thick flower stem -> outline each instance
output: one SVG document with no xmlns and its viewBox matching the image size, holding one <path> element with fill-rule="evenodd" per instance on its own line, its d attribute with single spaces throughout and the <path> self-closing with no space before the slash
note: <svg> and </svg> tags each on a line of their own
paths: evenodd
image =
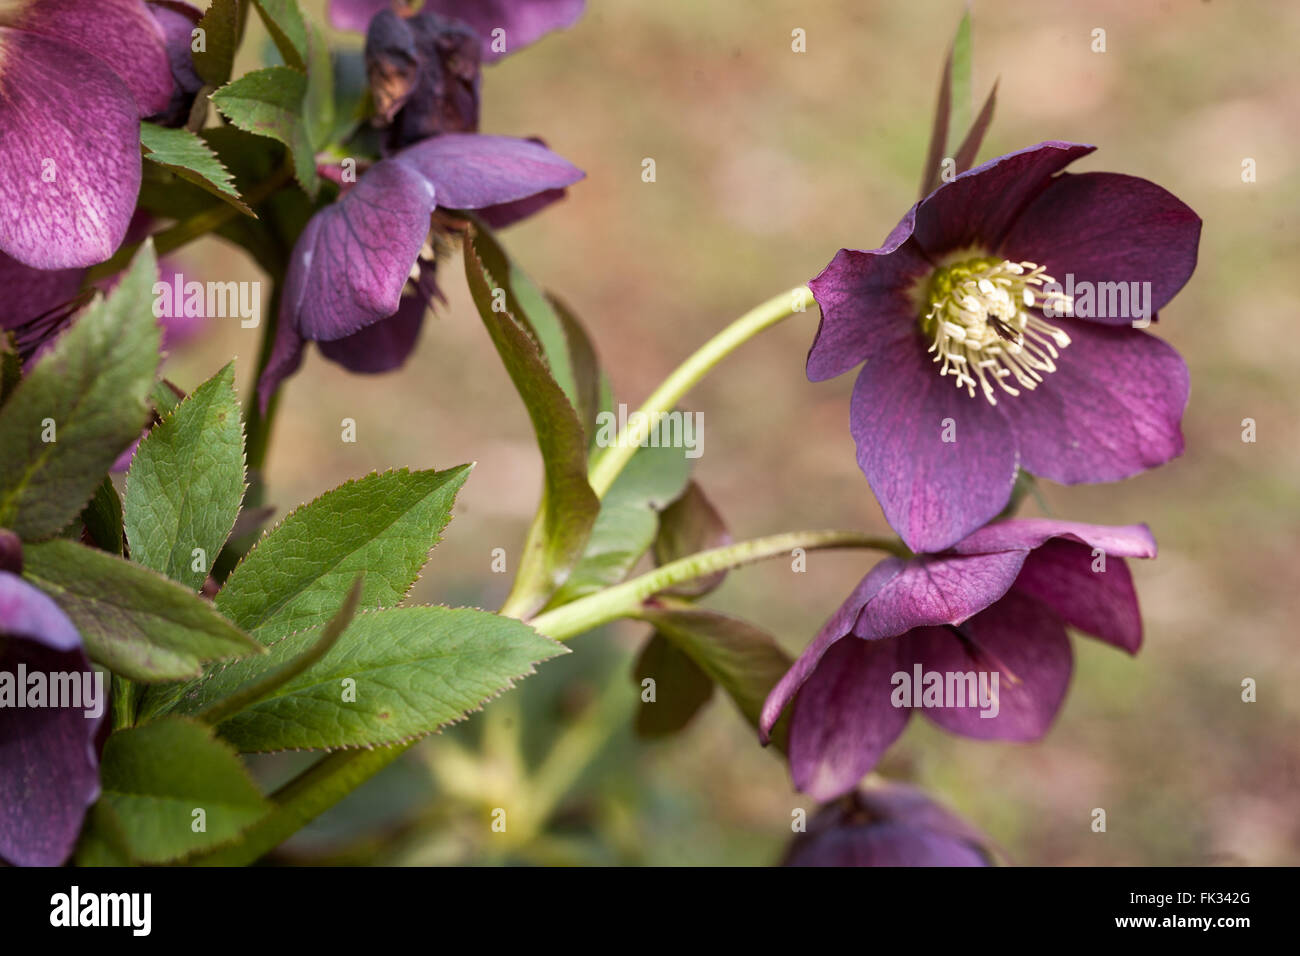
<svg viewBox="0 0 1300 956">
<path fill-rule="evenodd" d="M 614 443 L 594 459 L 589 470 L 589 481 L 597 496 L 602 498 L 647 436 L 661 414 L 670 412 L 686 393 L 726 356 L 758 333 L 795 314 L 807 311 L 814 301 L 811 291 L 804 285 L 786 291 L 757 306 L 737 319 L 707 342 L 671 373 L 638 410 L 639 414 L 630 415 L 627 424 Z"/>
<path fill-rule="evenodd" d="M 528 622 L 535 630 L 556 640 L 566 640 L 622 617 L 634 615 L 646 599 L 666 588 L 767 558 L 788 555 L 796 549 L 868 548 L 882 550 L 902 557 L 910 554 L 900 541 L 849 531 L 825 530 L 783 533 L 700 552 L 662 566 L 638 577 L 541 614 Z"/>
</svg>

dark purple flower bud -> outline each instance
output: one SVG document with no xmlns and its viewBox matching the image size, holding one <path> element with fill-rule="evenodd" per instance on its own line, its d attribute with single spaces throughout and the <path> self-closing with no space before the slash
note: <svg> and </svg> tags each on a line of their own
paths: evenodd
<svg viewBox="0 0 1300 956">
<path fill-rule="evenodd" d="M 173 81 L 171 97 L 166 109 L 150 117 L 151 122 L 170 127 L 179 127 L 187 123 L 197 94 L 204 84 L 194 67 L 192 52 L 193 32 L 202 16 L 201 11 L 182 0 L 154 0 L 149 5 L 150 12 L 163 31 L 166 52 Z"/>
<path fill-rule="evenodd" d="M 1042 738 L 1061 707 L 1072 672 L 1072 650 L 1065 630 L 1068 625 L 1133 654 L 1141 646 L 1142 628 L 1136 593 L 1124 557 L 1155 557 L 1156 545 L 1146 526 L 1107 527 L 1047 519 L 1013 519 L 984 527 L 941 554 L 886 559 L 873 568 L 771 692 L 761 714 L 760 733 L 764 741 L 783 711 L 793 703 L 788 752 L 795 786 L 824 801 L 851 791 L 901 733 L 914 710 L 951 732 L 978 739 L 1031 740 Z"/>
<path fill-rule="evenodd" d="M 920 789 L 893 783 L 856 789 L 841 801 L 823 808 L 810 821 L 807 832 L 796 835 L 782 865 L 801 867 L 860 867 L 991 866 L 989 840 L 974 828 L 927 797 Z"/>
<path fill-rule="evenodd" d="M 99 796 L 97 736 L 107 704 L 104 676 L 91 670 L 75 626 L 50 598 L 14 574 L 0 570 L 0 859 L 16 865 L 54 866 L 66 861 L 75 844 L 86 810 Z"/>
<path fill-rule="evenodd" d="M 464 24 L 428 11 L 406 18 L 386 9 L 370 20 L 365 49 L 367 71 L 377 114 L 376 121 L 388 127 L 388 148 L 393 151 L 443 132 L 477 132 L 479 119 L 480 45 L 476 32 Z"/>
<path fill-rule="evenodd" d="M 21 539 L 13 532 L 7 529 L 0 529 L 0 572 L 6 572 L 16 575 L 20 575 L 23 567 L 23 556 Z"/>
<path fill-rule="evenodd" d="M 1064 174 L 1061 170 L 1094 147 L 1060 142 L 1048 142 L 989 161 L 945 183 L 911 209 L 880 248 L 868 251 L 843 249 L 810 284 L 823 316 L 806 364 L 809 380 L 822 381 L 866 363 L 856 381 L 849 417 L 860 464 L 890 523 L 913 551 L 942 551 L 999 514 L 1009 499 L 1018 468 L 1066 484 L 1119 480 L 1166 462 L 1183 451 L 1180 423 L 1190 388 L 1186 366 L 1175 350 L 1143 330 L 1189 279 L 1196 265 L 1201 220 L 1167 190 L 1139 178 L 1109 173 Z"/>
</svg>

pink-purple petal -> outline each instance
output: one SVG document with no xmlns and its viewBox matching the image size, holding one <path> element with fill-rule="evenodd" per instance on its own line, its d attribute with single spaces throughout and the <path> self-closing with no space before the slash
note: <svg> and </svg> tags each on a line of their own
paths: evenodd
<svg viewBox="0 0 1300 956">
<path fill-rule="evenodd" d="M 996 407 L 955 387 L 953 378 L 940 376 L 918 333 L 907 342 L 869 360 L 859 374 L 851 399 L 850 428 L 857 445 L 857 459 L 890 524 L 915 553 L 942 551 L 997 515 L 1008 502 L 1019 462 L 1016 437 L 1000 410 L 1005 401 Z"/>
<path fill-rule="evenodd" d="M 393 370 L 403 365 L 415 347 L 429 303 L 423 296 L 407 294 L 403 296 L 396 313 L 341 339 L 317 342 L 321 355 L 353 372 L 368 374 L 376 374 Z"/>
<path fill-rule="evenodd" d="M 1155 558 L 1157 551 L 1156 543 L 1147 525 L 1108 526 L 1047 518 L 1013 518 L 985 526 L 956 544 L 952 550 L 960 554 L 978 554 L 1002 551 L 1032 550 L 1055 538 L 1067 539 L 1101 549 L 1107 554 L 1122 557 Z"/>
<path fill-rule="evenodd" d="M 567 187 L 582 179 L 585 174 L 566 160 L 537 143 L 529 140 L 479 134 L 444 134 L 405 148 L 391 160 L 415 170 L 433 184 L 439 206 L 452 209 L 478 209 L 517 201 L 545 191 Z"/>
<path fill-rule="evenodd" d="M 402 5 L 391 0 L 330 0 L 328 13 L 331 24 L 337 29 L 365 32 L 372 17 L 380 11 L 390 9 L 399 10 Z"/>
<path fill-rule="evenodd" d="M 1045 543 L 1029 555 L 1013 589 L 1015 593 L 1027 595 L 1047 606 L 1068 625 L 1133 654 L 1139 650 L 1142 642 L 1142 618 L 1129 567 L 1123 558 L 1107 554 L 1095 555 L 1092 547 L 1064 539 L 1055 539 Z"/>
<path fill-rule="evenodd" d="M 944 628 L 923 628 L 904 636 L 901 657 L 907 671 L 919 662 L 924 672 L 938 672 L 947 684 L 948 675 L 959 674 L 990 675 L 997 673 L 997 713 L 981 708 L 979 699 L 965 701 L 965 706 L 924 706 L 920 711 L 934 723 L 954 733 L 977 739 L 1038 740 L 1045 734 L 1059 710 L 1069 684 L 1073 664 L 1072 649 L 1061 621 L 1045 606 L 1013 589 L 1007 596 L 963 625 L 967 640 Z M 923 692 L 922 688 L 912 687 L 914 696 Z"/>
<path fill-rule="evenodd" d="M 108 66 L 57 41 L 28 32 L 0 27 L 0 250 L 23 264 L 44 270 L 93 265 L 109 257 L 124 238 L 142 178 L 138 119 L 132 95 Z M 75 72 L 66 67 L 70 60 L 78 61 Z"/>
<path fill-rule="evenodd" d="M 1168 462 L 1182 453 L 1184 441 L 1180 425 L 1190 388 L 1187 366 L 1177 351 L 1161 340 L 1137 329 L 1105 326 L 1076 319 L 1057 318 L 1050 320 L 1068 334 L 1071 344 L 1063 350 L 1055 372 L 1048 374 L 1037 388 L 1000 403 L 1020 445 L 1021 467 L 1033 474 L 1066 484 L 1116 481 Z"/>
<path fill-rule="evenodd" d="M 1023 211 L 1002 243 L 1001 254 L 1014 261 L 1031 261 L 1043 266 L 1062 285 L 1071 274 L 1075 285 L 1090 283 L 1094 291 L 1103 283 L 1150 283 L 1147 319 L 1169 302 L 1188 280 L 1195 269 L 1202 223 L 1199 217 L 1172 193 L 1142 178 L 1112 173 L 1061 174 Z M 1132 302 L 1125 315 L 1078 317 L 1103 324 L 1128 325 L 1136 318 L 1137 302 Z"/>
<path fill-rule="evenodd" d="M 477 32 L 482 41 L 483 62 L 492 62 L 532 44 L 551 31 L 569 27 L 578 20 L 584 10 L 585 0 L 441 0 L 425 0 L 421 11 L 430 11 L 465 22 Z M 494 33 L 501 29 L 500 43 L 494 44 Z"/>
</svg>

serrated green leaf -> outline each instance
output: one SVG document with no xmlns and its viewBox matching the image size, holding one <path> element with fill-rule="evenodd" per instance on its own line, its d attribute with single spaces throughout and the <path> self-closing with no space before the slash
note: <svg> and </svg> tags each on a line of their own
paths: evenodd
<svg viewBox="0 0 1300 956">
<path fill-rule="evenodd" d="M 654 681 L 654 701 L 642 700 L 636 719 L 636 730 L 639 736 L 653 738 L 667 736 L 683 729 L 712 696 L 713 682 L 692 659 L 662 634 L 656 632 L 646 644 L 634 665 L 633 678 L 640 687 L 647 678 Z"/>
<path fill-rule="evenodd" d="M 350 481 L 296 510 L 265 536 L 233 571 L 215 601 L 217 609 L 266 645 L 294 631 L 321 626 L 337 611 L 358 573 L 366 572 L 361 602 L 363 608 L 390 607 L 404 598 L 450 518 L 454 497 L 468 476 L 471 466 L 465 465 L 439 472 L 397 470 Z"/>
<path fill-rule="evenodd" d="M 750 723 L 756 727 L 763 704 L 771 690 L 790 668 L 792 661 L 767 633 L 743 620 L 678 602 L 673 602 L 639 612 L 637 617 L 654 625 L 656 631 L 679 648 L 712 680 L 724 689 Z M 784 720 L 772 736 L 777 748 L 784 748 Z"/>
<path fill-rule="evenodd" d="M 566 652 L 565 648 L 516 620 L 476 609 L 433 607 L 406 607 L 359 614 L 319 662 L 276 690 L 271 695 L 218 725 L 220 735 L 244 752 L 351 747 L 389 744 L 427 734 L 466 715 L 513 685 L 514 681 L 533 672 L 536 663 Z M 173 713 L 192 713 L 299 655 L 320 637 L 316 631 L 295 633 L 277 643 L 263 660 L 235 662 L 212 673 L 174 706 Z"/>
<path fill-rule="evenodd" d="M 91 541 L 99 548 L 112 554 L 121 555 L 123 548 L 123 513 L 122 504 L 110 477 L 106 477 L 97 488 L 93 496 L 82 513 L 81 520 Z"/>
<path fill-rule="evenodd" d="M 223 85 L 230 79 L 237 50 L 241 40 L 245 19 L 239 0 L 213 0 L 196 27 L 203 32 L 204 49 L 191 53 L 196 71 L 206 84 L 216 87 Z"/>
<path fill-rule="evenodd" d="M 77 626 L 91 659 L 130 679 L 148 682 L 178 680 L 199 675 L 201 662 L 258 652 L 262 648 L 198 595 L 148 569 L 108 553 L 61 539 L 25 546 L 23 575 L 52 597 Z"/>
<path fill-rule="evenodd" d="M 35 363 L 0 410 L 0 526 L 9 527 L 27 541 L 57 535 L 78 515 L 120 453 L 137 437 L 149 418 L 148 396 L 159 363 L 160 329 L 152 313 L 153 286 L 158 274 L 152 244 L 145 243 L 118 285 L 107 297 L 92 304 L 41 360 Z M 44 441 L 52 422 L 55 441 Z"/>
<path fill-rule="evenodd" d="M 219 197 L 247 215 L 253 215 L 238 193 L 230 173 L 203 139 L 190 130 L 182 128 L 166 128 L 145 121 L 141 126 L 141 143 L 147 160 L 173 171 L 182 178 Z"/>
<path fill-rule="evenodd" d="M 266 815 L 272 809 L 248 775 L 237 755 L 224 743 L 214 738 L 210 727 L 179 718 L 170 718 L 110 735 L 101 760 L 102 800 L 111 808 L 132 858 L 145 863 L 163 863 L 237 840 L 241 832 Z M 202 811 L 203 828 L 196 827 L 197 811 Z"/>
<path fill-rule="evenodd" d="M 314 198 L 319 186 L 310 136 L 304 116 L 304 100 L 307 88 L 307 79 L 304 73 L 287 66 L 274 66 L 248 73 L 222 87 L 211 96 L 212 102 L 229 121 L 240 129 L 276 140 L 290 149 L 295 176 L 305 191 Z"/>
<path fill-rule="evenodd" d="M 469 288 L 480 316 L 529 414 L 544 462 L 545 482 L 539 514 L 527 537 L 513 594 L 523 596 L 516 611 L 523 615 L 539 609 L 562 583 L 581 557 L 601 506 L 587 479 L 586 443 L 583 425 L 560 385 L 555 380 L 532 333 L 508 311 L 495 311 L 494 282 L 476 252 L 477 236 L 465 242 L 463 251 Z"/>
<path fill-rule="evenodd" d="M 254 0 L 257 9 L 285 63 L 296 69 L 306 71 L 308 62 L 308 43 L 307 26 L 295 0 Z"/>
<path fill-rule="evenodd" d="M 234 382 L 233 361 L 184 400 L 146 436 L 135 453 L 127 478 L 124 506 L 125 531 L 132 559 L 196 591 L 202 586 L 237 517 L 244 492 L 243 433 Z"/>
</svg>

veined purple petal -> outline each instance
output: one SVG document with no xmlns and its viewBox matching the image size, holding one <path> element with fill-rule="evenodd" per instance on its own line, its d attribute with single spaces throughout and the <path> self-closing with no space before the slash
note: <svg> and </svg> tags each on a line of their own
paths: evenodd
<svg viewBox="0 0 1300 956">
<path fill-rule="evenodd" d="M 821 801 L 829 801 L 852 790 L 902 732 L 910 715 L 909 709 L 892 707 L 890 696 L 890 676 L 899 670 L 899 639 L 865 640 L 850 637 L 840 640 L 826 651 L 795 700 L 789 738 L 789 759 L 793 780 L 798 789 Z"/>
<path fill-rule="evenodd" d="M 478 209 L 521 200 L 545 191 L 567 187 L 586 175 L 566 160 L 535 142 L 529 140 L 479 134 L 455 134 L 449 133 L 426 140 L 406 148 L 389 160 L 417 171 L 433 184 L 439 206 L 451 209 Z"/>
<path fill-rule="evenodd" d="M 94 741 L 104 715 L 86 716 L 87 707 L 7 707 L 0 708 L 0 858 L 17 865 L 55 866 L 67 859 L 73 849 L 86 810 L 99 795 L 98 762 Z M 0 571 L 0 670 L 17 676 L 21 667 L 29 674 L 43 673 L 48 686 L 50 673 L 86 674 L 91 670 L 74 626 L 52 600 L 14 574 Z M 26 686 L 16 690 L 26 695 Z"/>
<path fill-rule="evenodd" d="M 1056 318 L 1049 320 L 1068 334 L 1071 344 L 1062 351 L 1055 373 L 1047 374 L 1037 388 L 999 404 L 1016 435 L 1023 468 L 1033 474 L 1066 484 L 1120 480 L 1167 462 L 1183 453 L 1184 441 L 1180 426 L 1190 389 L 1188 370 L 1179 353 L 1160 339 L 1135 329 L 1104 326 L 1076 319 Z"/>
<path fill-rule="evenodd" d="M 1120 557 L 1107 554 L 1096 556 L 1090 546 L 1063 539 L 1055 539 L 1045 543 L 1030 553 L 1012 591 L 1027 595 L 1047 606 L 1067 624 L 1133 654 L 1139 650 L 1142 640 L 1142 623 L 1138 600 L 1127 563 Z"/>
<path fill-rule="evenodd" d="M 394 314 L 400 305 L 401 293 L 427 237 L 435 201 L 435 188 L 413 166 L 394 160 L 384 160 L 372 166 L 340 200 L 316 213 L 297 241 L 286 278 L 285 300 L 289 307 L 288 317 L 301 337 L 321 341 L 341 339 Z"/>
<path fill-rule="evenodd" d="M 171 97 L 173 83 L 162 31 L 141 0 L 21 0 L 0 13 L 0 24 L 46 37 L 77 49 L 78 53 L 47 65 L 50 70 L 61 66 L 71 84 L 79 81 L 78 74 L 84 69 L 86 56 L 95 57 L 112 70 L 131 92 L 141 119 L 166 109 Z"/>
<path fill-rule="evenodd" d="M 1062 285 L 1070 274 L 1076 287 L 1082 282 L 1106 289 L 1109 284 L 1150 283 L 1147 320 L 1171 300 L 1191 276 L 1196 266 L 1201 220 L 1187 205 L 1162 187 L 1141 178 L 1111 173 L 1061 174 L 1032 201 L 1011 228 L 1002 245 L 1001 254 L 1014 261 L 1031 261 L 1043 266 Z M 1137 317 L 1135 301 L 1122 314 L 1078 317 L 1103 324 L 1128 325 Z"/>
<path fill-rule="evenodd" d="M 432 265 L 422 266 L 419 286 L 414 292 L 406 291 L 396 313 L 342 339 L 318 342 L 322 356 L 354 372 L 376 374 L 393 370 L 403 365 L 415 347 L 426 314 L 430 308 L 432 299 L 441 297 L 433 277 L 434 269 Z"/>
<path fill-rule="evenodd" d="M 974 247 L 990 250 L 999 248 L 1004 237 L 1025 209 L 1052 182 L 1052 176 L 1074 160 L 1093 151 L 1095 146 L 1049 141 L 994 159 L 957 176 L 952 181 L 942 184 L 917 206 L 913 237 L 932 258 L 957 250 Z"/>
<path fill-rule="evenodd" d="M 0 27 L 0 250 L 26 265 L 47 270 L 91 265 L 107 259 L 123 240 L 138 193 L 141 174 L 138 119 L 132 94 L 106 65 L 65 45 L 36 34 Z M 76 60 L 75 73 L 66 65 Z"/>
<path fill-rule="evenodd" d="M 941 377 L 918 332 L 913 331 L 912 341 L 899 344 L 867 362 L 858 377 L 851 400 L 850 428 L 857 445 L 859 463 L 890 524 L 914 552 L 937 552 L 951 545 L 997 515 L 1008 502 L 1019 461 L 1015 434 L 1000 411 L 1005 402 L 996 407 L 955 387 L 952 378 Z"/>
<path fill-rule="evenodd" d="M 870 641 L 886 635 L 897 635 L 918 627 L 960 624 L 987 608 L 1006 594 L 1020 573 L 1027 553 L 1020 550 L 980 554 L 920 555 L 904 562 L 901 570 L 887 581 L 863 607 L 851 632 Z"/>
<path fill-rule="evenodd" d="M 821 320 L 807 359 L 807 375 L 810 381 L 822 381 L 844 373 L 874 354 L 889 362 L 891 350 L 907 348 L 917 332 L 917 308 L 908 293 L 912 285 L 932 268 L 917 244 L 909 238 L 914 209 L 895 231 L 880 249 L 869 251 L 841 249 L 827 267 L 808 284 L 821 310 Z"/>
<path fill-rule="evenodd" d="M 1147 525 L 1108 526 L 1045 518 L 1013 518 L 986 526 L 953 546 L 953 551 L 960 554 L 975 554 L 1015 550 L 1032 550 L 1055 538 L 1070 540 L 1103 550 L 1106 554 L 1121 557 L 1155 558 L 1157 551 L 1156 543 Z"/>
<path fill-rule="evenodd" d="M 6 290 L 0 305 L 0 329 L 9 331 L 76 297 L 80 289 L 84 271 L 80 269 L 43 270 L 31 268 L 0 252 L 0 288 Z"/>
<path fill-rule="evenodd" d="M 923 672 L 938 672 L 946 685 L 952 675 L 968 675 L 975 679 L 961 686 L 962 695 L 976 690 L 976 700 L 964 700 L 965 706 L 924 706 L 920 711 L 934 723 L 954 733 L 978 739 L 1035 740 L 1045 735 L 1064 698 L 1072 671 L 1072 651 L 1062 623 L 1047 607 L 1013 589 L 1003 599 L 970 619 L 963 627 L 965 639 L 944 628 L 923 628 L 904 636 L 899 656 L 907 671 L 920 664 Z M 997 673 L 996 710 L 982 708 L 978 688 L 981 676 Z M 992 692 L 992 677 L 987 675 L 985 689 Z M 913 685 L 914 700 L 924 689 Z"/>
</svg>

